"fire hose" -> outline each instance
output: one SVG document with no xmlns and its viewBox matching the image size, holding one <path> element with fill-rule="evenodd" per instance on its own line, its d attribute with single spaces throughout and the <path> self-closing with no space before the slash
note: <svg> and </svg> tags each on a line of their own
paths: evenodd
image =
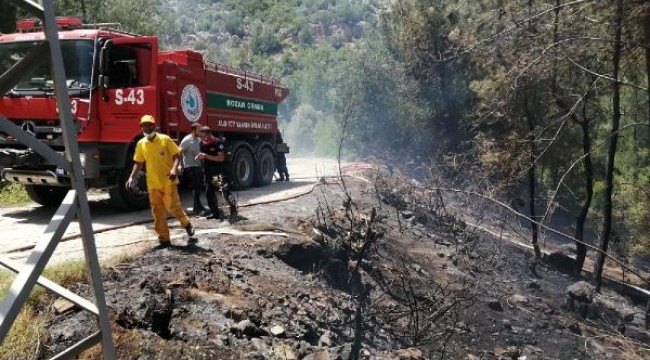
<svg viewBox="0 0 650 360">
<path fill-rule="evenodd" d="M 332 181 L 327 179 L 340 179 L 342 176 L 323 176 L 317 178 L 320 180 L 305 191 L 280 198 L 253 202 L 245 203 L 237 206 L 243 208 L 270 204 L 292 200 L 312 193 L 317 187 L 327 185 L 334 185 L 339 183 L 339 181 Z M 139 220 L 99 229 L 93 231 L 94 235 L 126 228 L 134 226 L 148 224 L 153 222 L 153 219 L 149 218 L 147 219 Z M 36 244 L 33 244 L 12 249 L 5 252 L 5 254 L 9 254 L 27 251 L 35 248 Z M 62 237 L 60 242 L 65 242 L 77 239 L 81 237 L 80 232 Z M 349 175 L 341 175 L 344 177 L 356 178 L 363 181 L 370 181 L 359 176 Z M 316 177 L 306 177 L 302 179 L 313 179 Z M 172 217 L 167 218 L 172 220 Z"/>
</svg>

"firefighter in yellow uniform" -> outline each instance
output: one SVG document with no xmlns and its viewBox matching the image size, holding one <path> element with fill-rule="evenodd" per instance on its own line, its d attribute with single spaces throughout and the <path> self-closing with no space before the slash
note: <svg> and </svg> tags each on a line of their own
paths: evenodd
<svg viewBox="0 0 650 360">
<path fill-rule="evenodd" d="M 169 228 L 167 222 L 167 216 L 170 212 L 181 224 L 189 236 L 191 242 L 197 241 L 194 237 L 195 231 L 183 209 L 177 189 L 180 158 L 180 149 L 170 137 L 155 131 L 156 124 L 154 116 L 146 115 L 141 118 L 140 125 L 144 136 L 136 145 L 134 156 L 134 166 L 126 185 L 129 189 L 134 187 L 136 176 L 142 168 L 143 163 L 146 167 L 146 176 L 149 198 L 154 221 L 154 225 L 161 247 L 171 246 Z"/>
</svg>

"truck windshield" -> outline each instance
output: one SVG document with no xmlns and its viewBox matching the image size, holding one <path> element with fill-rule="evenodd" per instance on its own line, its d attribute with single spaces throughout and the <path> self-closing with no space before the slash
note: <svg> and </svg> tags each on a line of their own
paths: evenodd
<svg viewBox="0 0 650 360">
<path fill-rule="evenodd" d="M 88 93 L 91 83 L 93 60 L 93 42 L 89 40 L 63 40 L 61 44 L 64 65 L 67 78 L 67 86 L 71 93 L 78 93 L 77 95 Z M 42 56 L 47 56 L 49 60 L 22 78 L 7 95 L 19 96 L 23 95 L 36 96 L 48 96 L 53 94 L 54 86 L 49 53 Z M 0 74 L 4 73 L 16 63 L 22 59 L 33 49 L 43 42 L 20 42 L 0 44 Z"/>
</svg>

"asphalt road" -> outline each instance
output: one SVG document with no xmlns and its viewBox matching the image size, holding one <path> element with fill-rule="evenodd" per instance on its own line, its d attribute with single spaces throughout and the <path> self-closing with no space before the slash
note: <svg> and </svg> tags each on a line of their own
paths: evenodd
<svg viewBox="0 0 650 360">
<path fill-rule="evenodd" d="M 151 223 L 142 224 L 114 230 L 108 230 L 123 224 L 147 220 L 151 218 L 150 211 L 126 212 L 114 209 L 108 201 L 108 197 L 105 193 L 91 196 L 90 207 L 93 219 L 93 229 L 99 232 L 95 236 L 100 258 L 112 257 L 142 246 L 151 246 L 156 240 Z M 29 253 L 28 247 L 37 243 L 55 211 L 35 205 L 17 208 L 0 208 L 0 256 L 20 261 L 25 260 Z M 288 157 L 287 162 L 292 181 L 288 182 L 276 182 L 267 187 L 251 189 L 237 193 L 239 204 L 256 203 L 292 197 L 311 190 L 321 177 L 336 176 L 338 172 L 338 163 L 333 160 L 318 158 L 294 158 Z M 50 263 L 84 258 L 80 238 L 60 242 Z M 172 239 L 183 237 L 184 231 L 179 228 L 177 221 L 171 220 Z M 63 237 L 72 237 L 79 233 L 78 222 L 72 222 Z M 186 209 L 192 206 L 191 193 L 185 191 L 181 196 Z M 214 224 L 220 227 L 229 227 L 226 222 Z"/>
</svg>

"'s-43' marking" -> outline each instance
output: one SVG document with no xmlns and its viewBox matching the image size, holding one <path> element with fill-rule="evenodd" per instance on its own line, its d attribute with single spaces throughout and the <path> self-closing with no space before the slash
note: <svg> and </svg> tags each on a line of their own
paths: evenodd
<svg viewBox="0 0 650 360">
<path fill-rule="evenodd" d="M 125 103 L 129 103 L 133 105 L 135 104 L 139 105 L 143 105 L 145 101 L 144 100 L 144 93 L 143 89 L 134 89 L 128 90 L 128 95 L 125 96 L 125 91 L 122 89 L 117 89 L 115 95 L 115 105 L 122 105 Z"/>
</svg>

